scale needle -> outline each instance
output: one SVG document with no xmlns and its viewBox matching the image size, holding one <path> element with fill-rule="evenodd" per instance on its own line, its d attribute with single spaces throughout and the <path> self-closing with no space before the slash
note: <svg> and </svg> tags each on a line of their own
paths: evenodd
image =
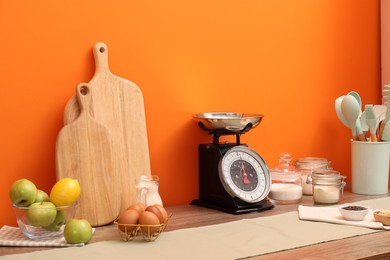
<svg viewBox="0 0 390 260">
<path fill-rule="evenodd" d="M 243 178 L 244 180 L 244 184 L 249 185 L 250 183 L 249 178 L 248 180 L 248 176 L 246 172 L 245 167 L 243 163 L 243 161 L 241 165 L 241 166 Z"/>
</svg>

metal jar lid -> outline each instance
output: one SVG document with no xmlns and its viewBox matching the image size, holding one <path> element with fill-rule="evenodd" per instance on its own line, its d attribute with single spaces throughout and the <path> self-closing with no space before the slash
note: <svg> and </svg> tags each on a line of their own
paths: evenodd
<svg viewBox="0 0 390 260">
<path fill-rule="evenodd" d="M 326 159 L 327 158 L 313 157 L 305 157 L 297 160 L 294 164 L 296 168 L 301 169 L 307 170 L 324 169 L 329 169 L 330 167 L 331 162 Z"/>
<path fill-rule="evenodd" d="M 311 177 L 308 177 L 307 182 L 310 183 L 310 179 L 313 185 L 335 185 L 340 186 L 338 185 L 344 186 L 345 184 L 344 180 L 347 176 L 342 176 L 338 171 L 326 169 L 321 169 L 313 171 L 313 173 L 309 175 Z"/>
</svg>

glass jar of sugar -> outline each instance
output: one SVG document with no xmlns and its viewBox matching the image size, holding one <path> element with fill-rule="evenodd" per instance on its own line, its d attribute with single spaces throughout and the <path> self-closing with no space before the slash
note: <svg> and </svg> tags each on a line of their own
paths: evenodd
<svg viewBox="0 0 390 260">
<path fill-rule="evenodd" d="M 343 192 L 343 189 L 346 184 L 343 180 L 347 177 L 341 175 L 338 171 L 322 169 L 318 170 L 312 172 L 314 173 L 308 175 L 307 182 L 312 184 L 313 189 L 313 199 L 316 204 L 337 204 Z"/>
<path fill-rule="evenodd" d="M 279 158 L 279 164 L 274 168 L 270 169 L 271 176 L 272 182 L 269 197 L 272 202 L 279 204 L 292 204 L 300 202 L 302 198 L 302 181 L 300 173 L 296 171 L 295 167 L 291 166 L 290 164 L 292 157 L 289 153 L 282 153 Z"/>
<path fill-rule="evenodd" d="M 300 172 L 302 180 L 303 190 L 303 194 L 306 195 L 312 195 L 313 193 L 312 184 L 307 182 L 307 177 L 308 175 L 313 173 L 313 171 L 321 169 L 331 169 L 330 164 L 332 163 L 331 162 L 324 158 L 316 157 L 305 157 L 297 160 L 294 164 L 296 169 Z"/>
</svg>

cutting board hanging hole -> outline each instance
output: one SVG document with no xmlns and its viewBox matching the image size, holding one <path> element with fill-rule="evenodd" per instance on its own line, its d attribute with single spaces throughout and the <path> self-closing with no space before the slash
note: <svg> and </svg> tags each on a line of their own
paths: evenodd
<svg viewBox="0 0 390 260">
<path fill-rule="evenodd" d="M 82 94 L 84 96 L 88 94 L 89 92 L 89 90 L 87 86 L 83 85 L 82 87 L 81 85 L 79 92 L 80 90 L 80 94 Z"/>
<path fill-rule="evenodd" d="M 105 52 L 105 48 L 104 47 L 100 47 L 100 50 L 99 48 L 100 53 L 104 53 Z"/>
</svg>

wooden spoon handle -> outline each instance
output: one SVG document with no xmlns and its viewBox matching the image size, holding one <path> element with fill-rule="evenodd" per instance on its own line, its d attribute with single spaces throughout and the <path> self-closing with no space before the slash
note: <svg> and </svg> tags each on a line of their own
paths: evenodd
<svg viewBox="0 0 390 260">
<path fill-rule="evenodd" d="M 358 140 L 361 141 L 367 141 L 363 133 L 359 134 L 358 135 Z"/>
<path fill-rule="evenodd" d="M 382 119 L 379 123 L 377 130 L 377 141 L 382 141 L 382 132 L 383 134 L 384 125 L 385 125 L 383 120 Z"/>
</svg>

